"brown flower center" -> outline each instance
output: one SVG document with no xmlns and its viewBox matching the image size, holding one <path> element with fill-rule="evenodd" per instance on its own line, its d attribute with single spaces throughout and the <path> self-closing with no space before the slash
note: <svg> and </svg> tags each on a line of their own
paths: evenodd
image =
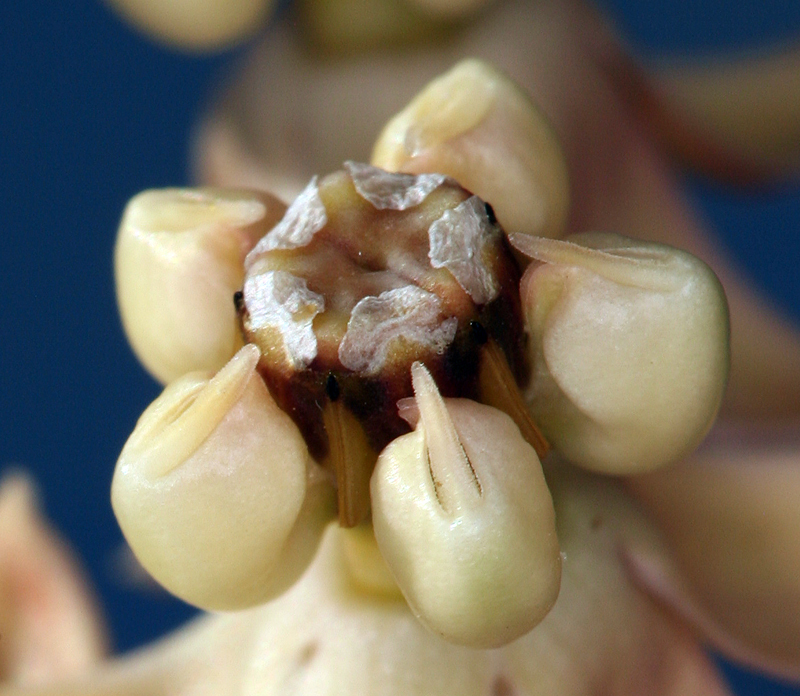
<svg viewBox="0 0 800 696">
<path fill-rule="evenodd" d="M 489 349 L 510 383 L 525 377 L 522 324 L 518 296 L 519 270 L 490 208 L 446 176 L 391 174 L 367 165 L 348 162 L 343 170 L 311 183 L 286 212 L 285 218 L 264 237 L 247 257 L 244 287 L 237 303 L 246 340 L 257 343 L 263 355 L 258 369 L 280 406 L 295 420 L 305 437 L 312 455 L 335 471 L 339 488 L 340 520 L 347 525 L 358 523 L 368 512 L 368 480 L 379 450 L 410 427 L 397 413 L 397 400 L 412 395 L 410 369 L 412 362 L 421 360 L 433 374 L 443 394 L 486 400 L 482 357 Z"/>
</svg>

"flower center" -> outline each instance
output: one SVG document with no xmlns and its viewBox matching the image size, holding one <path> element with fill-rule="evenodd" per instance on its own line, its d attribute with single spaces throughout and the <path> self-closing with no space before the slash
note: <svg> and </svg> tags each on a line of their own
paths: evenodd
<svg viewBox="0 0 800 696">
<path fill-rule="evenodd" d="M 368 480 L 378 452 L 410 427 L 397 413 L 398 400 L 412 395 L 410 368 L 414 361 L 425 362 L 444 395 L 482 399 L 481 355 L 491 343 L 516 380 L 525 378 L 524 341 L 518 294 L 519 270 L 489 206 L 444 175 L 391 174 L 368 165 L 346 162 L 345 170 L 311 181 L 280 221 L 247 256 L 244 287 L 236 302 L 245 338 L 259 346 L 263 355 L 258 368 L 278 404 L 297 422 L 313 456 L 334 470 L 340 491 L 340 519 L 350 526 L 368 512 Z M 343 495 L 345 489 L 358 501 L 355 511 Z"/>
</svg>

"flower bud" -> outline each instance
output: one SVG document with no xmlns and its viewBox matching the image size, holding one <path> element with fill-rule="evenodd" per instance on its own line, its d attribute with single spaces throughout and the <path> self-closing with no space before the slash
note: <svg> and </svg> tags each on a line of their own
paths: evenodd
<svg viewBox="0 0 800 696">
<path fill-rule="evenodd" d="M 457 20 L 475 14 L 485 6 L 490 4 L 491 0 L 411 0 L 411 3 L 432 16 L 446 20 Z"/>
<path fill-rule="evenodd" d="M 797 176 L 800 171 L 800 49 L 790 41 L 783 49 L 776 44 L 772 49 L 714 60 L 667 62 L 647 75 L 647 114 L 656 119 L 661 137 L 669 138 L 669 145 L 685 160 L 719 178 L 745 183 L 765 177 Z"/>
<path fill-rule="evenodd" d="M 685 455 L 701 441 L 713 422 L 723 395 L 729 367 L 729 333 L 727 303 L 722 288 L 713 272 L 700 260 L 678 249 L 610 234 L 591 233 L 573 236 L 568 242 L 515 235 L 511 243 L 520 251 L 542 263 L 530 266 L 520 285 L 534 371 L 528 394 L 532 416 L 552 446 L 564 456 L 587 469 L 613 474 L 627 474 L 656 469 Z"/>
<path fill-rule="evenodd" d="M 10 684 L 30 686 L 62 679 L 74 678 L 86 672 L 103 659 L 107 650 L 107 641 L 97 602 L 71 550 L 44 518 L 39 507 L 35 489 L 30 479 L 22 473 L 4 473 L 0 481 L 0 670 L 0 691 L 6 694 Z"/>
<path fill-rule="evenodd" d="M 155 38 L 187 49 L 202 50 L 221 48 L 246 38 L 255 32 L 264 23 L 271 12 L 275 0 L 108 0 L 126 19 Z"/>
<path fill-rule="evenodd" d="M 453 643 L 485 648 L 503 645 L 530 631 L 545 616 L 557 598 L 560 581 L 560 558 L 553 505 L 537 456 L 510 418 L 496 409 L 467 400 L 442 398 L 428 371 L 416 362 L 411 372 L 420 416 L 415 431 L 395 440 L 381 453 L 371 480 L 373 522 L 377 543 L 408 603 L 423 624 Z"/>
<path fill-rule="evenodd" d="M 170 591 L 188 602 L 207 609 L 238 609 L 262 602 L 284 589 L 298 577 L 313 556 L 322 531 L 334 514 L 333 492 L 310 459 L 303 437 L 291 419 L 276 406 L 256 368 L 261 353 L 254 345 L 247 345 L 211 380 L 196 372 L 171 383 L 144 413 L 120 455 L 112 485 L 112 503 L 124 535 L 143 567 Z"/>
<path fill-rule="evenodd" d="M 434 80 L 401 112 L 388 123 L 379 137 L 373 150 L 372 164 L 388 170 L 413 173 L 436 172 L 447 174 L 492 206 L 499 222 L 506 231 L 554 237 L 562 234 L 568 210 L 568 184 L 566 164 L 558 141 L 549 124 L 523 91 L 505 75 L 481 61 L 470 59 L 460 63 L 444 75 Z"/>
<path fill-rule="evenodd" d="M 371 61 L 366 54 L 371 50 L 384 50 L 389 46 L 417 45 L 441 36 L 445 27 L 441 19 L 405 0 L 298 0 L 296 6 L 302 19 L 304 39 L 312 44 L 323 53 L 344 55 L 350 58 L 363 56 L 365 62 Z M 349 60 L 348 67 L 357 61 Z M 328 62 L 326 73 L 332 66 Z"/>
<path fill-rule="evenodd" d="M 165 383 L 193 370 L 217 371 L 230 359 L 242 343 L 233 302 L 233 293 L 242 288 L 244 259 L 247 253 L 284 213 L 286 206 L 269 195 L 246 191 L 214 189 L 166 189 L 146 191 L 133 198 L 126 208 L 119 230 L 115 252 L 115 269 L 117 297 L 124 328 L 134 351 L 153 376 Z"/>
</svg>

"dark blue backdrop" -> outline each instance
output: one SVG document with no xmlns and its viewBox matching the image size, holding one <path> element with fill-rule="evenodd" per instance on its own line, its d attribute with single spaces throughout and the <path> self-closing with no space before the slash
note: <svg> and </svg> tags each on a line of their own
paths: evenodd
<svg viewBox="0 0 800 696">
<path fill-rule="evenodd" d="M 47 513 L 70 539 L 90 569 L 110 619 L 116 647 L 124 650 L 157 636 L 190 614 L 190 610 L 164 596 L 125 588 L 112 571 L 112 559 L 121 539 L 107 499 L 114 462 L 138 415 L 160 390 L 133 359 L 121 332 L 114 303 L 111 257 L 115 228 L 125 200 L 143 188 L 186 183 L 187 144 L 193 119 L 214 84 L 235 59 L 235 55 L 199 60 L 163 50 L 127 29 L 97 0 L 2 2 L 0 9 L 0 375 L 0 468 L 17 465 L 31 470 L 40 483 Z M 633 0 L 603 0 L 633 44 L 644 53 L 677 50 L 714 50 L 800 35 L 800 4 L 795 0 L 660 0 L 644 3 Z M 800 320 L 800 286 L 796 271 L 800 254 L 800 188 L 748 196 L 692 181 L 689 187 L 751 277 Z M 739 694 L 796 694 L 800 691 L 731 670 Z"/>
</svg>

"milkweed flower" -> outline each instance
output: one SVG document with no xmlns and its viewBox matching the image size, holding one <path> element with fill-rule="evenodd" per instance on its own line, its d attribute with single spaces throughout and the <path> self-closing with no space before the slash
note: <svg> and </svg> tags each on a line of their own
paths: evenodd
<svg viewBox="0 0 800 696">
<path fill-rule="evenodd" d="M 522 32 L 538 48 L 539 60 L 517 81 L 543 101 L 546 118 L 519 84 L 481 60 L 465 60 L 430 83 L 381 129 L 368 165 L 337 158 L 331 175 L 270 151 L 288 144 L 244 139 L 229 99 L 205 124 L 202 169 L 214 185 L 268 185 L 290 203 L 249 188 L 150 192 L 134 198 L 123 216 L 117 246 L 118 295 L 127 333 L 147 368 L 170 384 L 140 419 L 117 464 L 111 497 L 123 531 L 144 566 L 173 593 L 214 612 L 169 640 L 46 693 L 569 694 L 727 694 L 700 645 L 703 640 L 737 660 L 796 677 L 798 660 L 795 485 L 791 437 L 762 444 L 746 430 L 719 426 L 701 447 L 727 391 L 725 415 L 791 413 L 795 372 L 770 366 L 752 339 L 754 327 L 777 337 L 773 350 L 795 346 L 795 334 L 777 322 L 709 251 L 676 191 L 663 156 L 616 83 L 619 55 L 593 16 L 574 4 L 504 4 L 463 39 L 478 55 Z M 274 135 L 289 116 L 318 123 L 304 152 L 321 168 L 345 146 L 324 106 L 289 110 L 278 100 L 261 104 Z M 309 67 L 279 35 L 268 44 L 272 77 L 314 91 Z M 741 154 L 734 138 L 719 145 L 724 154 L 775 163 L 763 150 Z M 567 64 L 568 90 L 552 71 L 554 55 Z M 451 59 L 455 50 L 442 49 L 428 68 Z M 374 113 L 357 109 L 358 123 L 368 124 Z M 525 62 L 504 54 L 518 71 Z"/>
</svg>

